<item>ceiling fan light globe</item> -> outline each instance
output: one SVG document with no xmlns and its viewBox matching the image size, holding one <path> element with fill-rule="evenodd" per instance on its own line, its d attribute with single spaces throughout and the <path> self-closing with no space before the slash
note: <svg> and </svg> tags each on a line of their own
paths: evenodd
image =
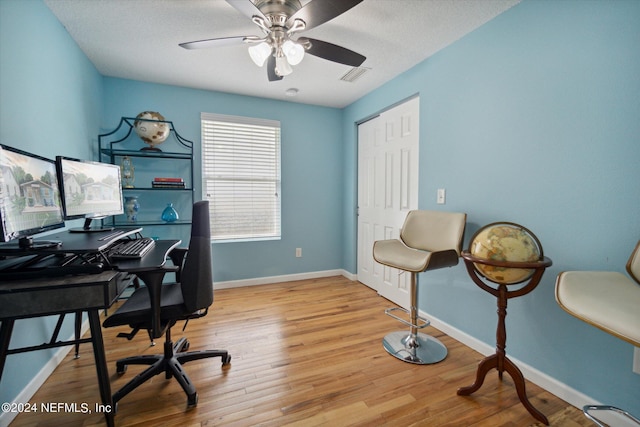
<svg viewBox="0 0 640 427">
<path fill-rule="evenodd" d="M 289 64 L 294 66 L 300 63 L 304 56 L 304 50 L 303 46 L 290 40 L 288 40 L 283 43 L 282 48 L 285 55 Z"/>
<path fill-rule="evenodd" d="M 271 46 L 265 42 L 249 47 L 248 50 L 250 56 L 253 61 L 257 66 L 262 67 L 267 59 L 271 53 Z"/>
<path fill-rule="evenodd" d="M 276 57 L 276 65 L 275 70 L 277 75 L 281 76 L 285 76 L 291 74 L 293 70 L 292 69 L 290 65 L 285 56 L 279 56 L 281 57 Z"/>
</svg>

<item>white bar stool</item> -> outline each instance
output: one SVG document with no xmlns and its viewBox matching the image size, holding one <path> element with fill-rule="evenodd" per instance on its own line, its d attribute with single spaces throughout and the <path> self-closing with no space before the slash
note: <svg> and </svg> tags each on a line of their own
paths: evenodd
<svg viewBox="0 0 640 427">
<path fill-rule="evenodd" d="M 403 361 L 416 364 L 432 364 L 443 360 L 447 354 L 447 348 L 437 339 L 417 331 L 427 326 L 431 323 L 418 315 L 417 301 L 418 289 L 418 273 L 430 270 L 454 266 L 458 264 L 463 236 L 466 223 L 466 213 L 461 213 L 421 210 L 413 210 L 408 213 L 400 233 L 400 239 L 376 241 L 373 247 L 373 256 L 376 261 L 384 265 L 406 271 L 411 274 L 410 287 L 410 310 L 396 307 L 387 309 L 385 313 L 409 326 L 409 332 L 403 331 L 392 332 L 384 337 L 383 346 L 388 353 Z M 409 315 L 409 322 L 392 313 L 395 311 L 403 311 Z"/>
<path fill-rule="evenodd" d="M 561 307 L 570 314 L 598 328 L 630 343 L 640 348 L 640 242 L 638 242 L 627 263 L 626 270 L 636 283 L 620 272 L 598 271 L 573 271 L 561 272 L 557 277 L 555 290 L 556 300 Z M 604 422 L 596 417 L 592 412 L 601 411 L 609 411 L 617 413 L 640 426 L 640 420 L 626 411 L 616 407 L 607 405 L 585 405 L 582 412 L 598 426 L 605 427 Z"/>
</svg>

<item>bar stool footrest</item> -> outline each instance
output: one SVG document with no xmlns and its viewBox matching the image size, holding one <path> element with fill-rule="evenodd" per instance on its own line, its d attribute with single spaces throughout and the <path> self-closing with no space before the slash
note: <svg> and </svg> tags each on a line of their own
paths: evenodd
<svg viewBox="0 0 640 427">
<path fill-rule="evenodd" d="M 399 307 L 393 307 L 385 310 L 385 314 L 393 318 L 410 327 L 418 329 L 422 329 L 430 325 L 430 321 L 418 315 L 416 317 L 417 321 L 422 321 L 422 324 L 414 324 L 392 313 L 395 311 L 401 311 L 408 315 L 410 315 L 409 311 L 403 308 Z"/>
</svg>

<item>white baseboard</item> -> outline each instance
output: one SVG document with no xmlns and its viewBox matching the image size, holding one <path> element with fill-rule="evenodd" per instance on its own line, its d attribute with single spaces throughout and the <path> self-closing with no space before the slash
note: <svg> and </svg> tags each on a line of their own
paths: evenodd
<svg viewBox="0 0 640 427">
<path fill-rule="evenodd" d="M 344 276 L 350 280 L 356 280 L 356 276 L 341 269 L 337 269 L 335 270 L 329 270 L 313 272 L 295 274 L 275 276 L 247 279 L 219 282 L 214 282 L 214 289 L 225 289 L 261 285 L 312 279 L 335 276 Z"/>
<path fill-rule="evenodd" d="M 570 404 L 580 409 L 585 405 L 589 404 L 598 405 L 602 403 L 572 388 L 552 377 L 515 358 L 509 356 L 509 359 L 513 361 L 522 372 L 526 379 Z M 426 313 L 420 310 L 420 315 L 430 320 L 432 326 L 454 339 L 480 353 L 484 356 L 488 356 L 495 353 L 495 346 L 489 345 L 458 329 L 441 320 Z"/>
<path fill-rule="evenodd" d="M 16 397 L 13 403 L 20 403 L 25 404 L 29 402 L 34 395 L 49 377 L 60 363 L 64 360 L 67 355 L 74 347 L 71 344 L 70 346 L 60 347 L 42 368 L 21 391 Z M 8 426 L 17 416 L 19 412 L 2 412 L 0 415 L 0 426 Z M 89 328 L 88 320 L 82 323 L 81 332 L 81 336 L 84 335 Z M 75 339 L 75 332 L 69 338 L 69 340 Z"/>
</svg>

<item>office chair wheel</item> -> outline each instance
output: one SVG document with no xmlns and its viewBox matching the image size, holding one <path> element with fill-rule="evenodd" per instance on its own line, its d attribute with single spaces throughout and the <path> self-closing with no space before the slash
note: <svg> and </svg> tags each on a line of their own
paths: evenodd
<svg viewBox="0 0 640 427">
<path fill-rule="evenodd" d="M 183 337 L 173 344 L 173 351 L 176 353 L 187 352 L 190 347 L 190 343 L 187 339 L 186 337 Z"/>
<path fill-rule="evenodd" d="M 231 361 L 231 355 L 228 354 L 222 358 L 222 365 L 225 366 L 229 365 Z"/>
<path fill-rule="evenodd" d="M 123 375 L 127 370 L 127 365 L 118 361 L 116 363 L 116 373 L 119 375 Z"/>
<path fill-rule="evenodd" d="M 195 394 L 188 396 L 187 407 L 189 408 L 194 407 L 196 406 L 198 401 L 198 397 L 197 393 L 193 393 Z"/>
</svg>

